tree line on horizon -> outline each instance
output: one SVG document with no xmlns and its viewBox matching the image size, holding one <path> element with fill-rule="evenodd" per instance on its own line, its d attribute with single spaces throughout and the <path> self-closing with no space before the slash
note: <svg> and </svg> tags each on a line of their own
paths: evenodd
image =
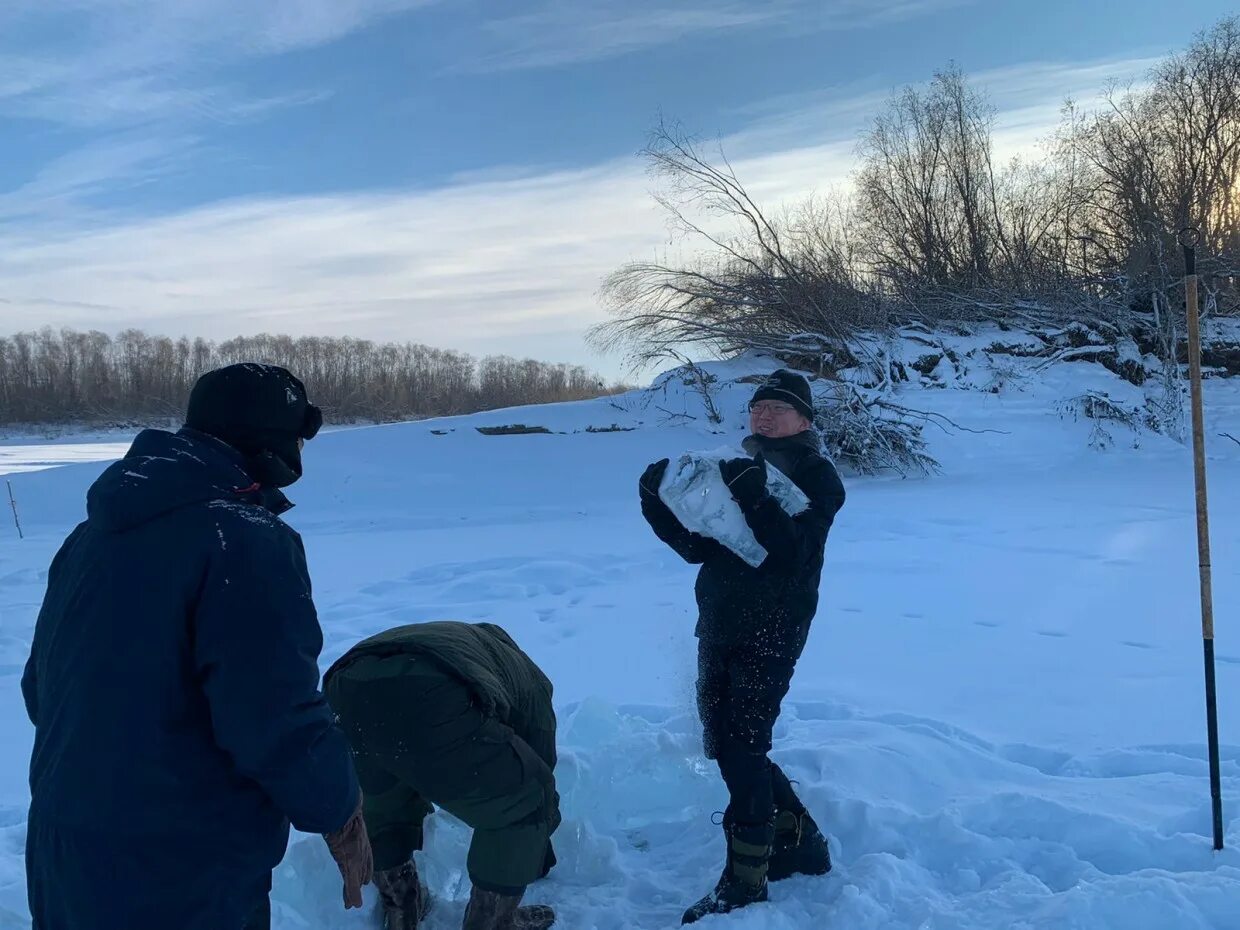
<svg viewBox="0 0 1240 930">
<path fill-rule="evenodd" d="M 588 399 L 623 389 L 584 367 L 497 355 L 483 357 L 411 343 L 384 343 L 346 337 L 245 336 L 219 342 L 198 338 L 169 338 L 130 328 L 114 336 L 104 333 L 46 329 L 0 337 L 0 425 L 74 423 L 131 423 L 181 417 L 193 383 L 205 371 L 235 362 L 254 361 L 280 365 L 296 373 L 330 422 L 389 421 L 462 414 L 504 407 Z"/>
</svg>

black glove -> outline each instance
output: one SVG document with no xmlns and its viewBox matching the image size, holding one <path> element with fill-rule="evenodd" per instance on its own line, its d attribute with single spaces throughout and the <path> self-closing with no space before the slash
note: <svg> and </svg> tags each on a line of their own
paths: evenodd
<svg viewBox="0 0 1240 930">
<path fill-rule="evenodd" d="M 733 497 L 744 509 L 749 509 L 757 505 L 767 494 L 766 485 L 767 477 L 766 462 L 760 452 L 754 459 L 740 458 L 721 461 L 719 466 L 721 474 Z"/>
<path fill-rule="evenodd" d="M 642 497 L 651 500 L 659 500 L 659 490 L 667 468 L 669 464 L 669 459 L 665 458 L 648 466 L 639 480 L 639 490 Z"/>
</svg>

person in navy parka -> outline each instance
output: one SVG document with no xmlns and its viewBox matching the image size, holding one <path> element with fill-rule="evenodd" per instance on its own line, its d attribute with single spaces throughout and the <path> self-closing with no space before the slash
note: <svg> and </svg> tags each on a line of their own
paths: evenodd
<svg viewBox="0 0 1240 930">
<path fill-rule="evenodd" d="M 244 363 L 208 372 L 195 384 L 183 430 L 141 432 L 124 458 L 108 467 L 87 493 L 87 519 L 70 534 L 52 563 L 21 690 L 35 731 L 26 863 L 34 930 L 251 930 L 268 926 L 271 871 L 283 858 L 291 828 L 324 835 L 344 878 L 346 906 L 361 906 L 361 886 L 371 879 L 370 852 L 348 745 L 319 690 L 318 656 L 322 645 L 301 539 L 278 515 L 292 506 L 280 490 L 301 476 L 301 447 L 323 422 L 300 381 L 280 367 Z"/>
</svg>

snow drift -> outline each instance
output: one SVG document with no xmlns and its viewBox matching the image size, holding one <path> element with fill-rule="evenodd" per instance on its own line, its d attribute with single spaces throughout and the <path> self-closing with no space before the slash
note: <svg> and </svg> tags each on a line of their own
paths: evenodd
<svg viewBox="0 0 1240 930">
<path fill-rule="evenodd" d="M 836 870 L 822 879 L 796 878 L 773 887 L 771 902 L 708 922 L 723 928 L 847 927 L 851 930 L 1106 930 L 1223 930 L 1240 924 L 1240 719 L 1228 711 L 1240 690 L 1240 634 L 1230 626 L 1240 589 L 1240 449 L 1218 434 L 1237 430 L 1240 392 L 1227 378 L 1207 381 L 1227 850 L 1210 851 L 1191 463 L 1184 447 L 1152 432 L 1109 423 L 1109 452 L 1090 447 L 1096 423 L 1063 415 L 1061 403 L 1093 388 L 1123 398 L 1126 384 L 1096 361 L 1017 372 L 996 391 L 965 389 L 951 378 L 904 384 L 900 402 L 945 418 L 924 431 L 942 474 L 932 478 L 847 478 L 849 499 L 828 540 L 821 607 L 776 732 L 774 753 L 830 837 Z M 740 442 L 753 380 L 778 364 L 753 358 L 710 366 L 709 404 L 687 371 L 668 372 L 649 390 L 590 402 L 324 434 L 306 447 L 306 478 L 290 490 L 298 505 L 287 517 L 305 537 L 325 639 L 323 668 L 360 638 L 393 625 L 432 619 L 487 619 L 504 625 L 555 681 L 561 725 L 559 779 L 565 822 L 555 839 L 561 865 L 529 895 L 557 906 L 565 930 L 668 929 L 717 876 L 724 844 L 711 815 L 725 804 L 723 785 L 701 752 L 694 702 L 693 572 L 650 534 L 638 511 L 637 479 L 649 461 Z M 104 466 L 97 462 L 11 474 L 28 539 L 0 529 L 0 826 L 0 929 L 28 928 L 22 861 L 30 738 L 18 687 L 51 554 L 82 511 L 85 489 Z M 373 927 L 374 916 L 341 910 L 338 875 L 318 837 L 296 836 L 274 882 L 274 920 L 277 930 Z M 422 868 L 439 899 L 427 930 L 460 927 L 466 830 L 442 812 L 432 817 Z M 973 379 L 990 381 L 982 356 L 955 350 Z"/>
</svg>

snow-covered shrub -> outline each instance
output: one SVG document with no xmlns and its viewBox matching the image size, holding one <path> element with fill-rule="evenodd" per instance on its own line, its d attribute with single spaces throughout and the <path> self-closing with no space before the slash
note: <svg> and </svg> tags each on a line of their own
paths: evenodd
<svg viewBox="0 0 1240 930">
<path fill-rule="evenodd" d="M 868 475 L 891 471 L 904 475 L 910 472 L 931 473 L 938 470 L 938 463 L 927 451 L 917 413 L 898 406 L 878 393 L 844 382 L 833 382 L 816 392 L 815 402 L 818 413 L 815 424 L 823 436 L 828 453 L 837 464 L 854 473 Z"/>
<path fill-rule="evenodd" d="M 1142 414 L 1139 408 L 1123 406 L 1103 391 L 1091 390 L 1061 402 L 1059 410 L 1061 416 L 1077 419 L 1084 418 L 1091 424 L 1089 443 L 1092 448 L 1107 449 L 1115 443 L 1110 427 L 1123 426 L 1133 433 L 1133 447 L 1139 447 L 1141 429 L 1153 425 Z"/>
</svg>

